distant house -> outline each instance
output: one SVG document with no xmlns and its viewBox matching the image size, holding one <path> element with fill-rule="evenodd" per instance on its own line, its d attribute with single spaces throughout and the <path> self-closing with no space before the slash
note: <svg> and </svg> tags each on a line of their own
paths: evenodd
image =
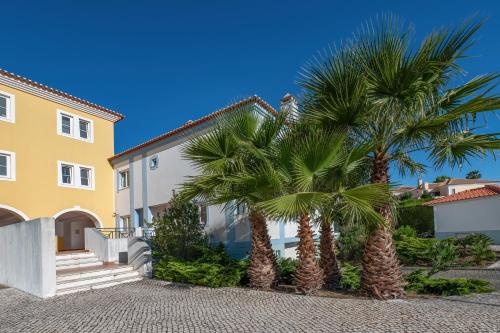
<svg viewBox="0 0 500 333">
<path fill-rule="evenodd" d="M 487 185 L 480 188 L 470 189 L 448 196 L 435 199 L 424 204 L 424 205 L 433 207 L 434 213 L 434 225 L 436 237 L 440 239 L 474 233 L 482 233 L 492 238 L 495 244 L 500 244 L 500 186 L 494 185 Z"/>
<path fill-rule="evenodd" d="M 434 197 L 446 197 L 460 192 L 477 188 L 481 188 L 487 185 L 496 185 L 499 181 L 495 180 L 469 179 L 451 178 L 442 182 L 434 183 L 423 182 L 422 179 L 419 179 L 416 187 L 407 186 L 403 186 L 393 189 L 393 194 L 398 197 L 402 196 L 406 193 L 410 193 L 412 198 L 420 198 L 422 194 L 427 193 Z"/>
</svg>

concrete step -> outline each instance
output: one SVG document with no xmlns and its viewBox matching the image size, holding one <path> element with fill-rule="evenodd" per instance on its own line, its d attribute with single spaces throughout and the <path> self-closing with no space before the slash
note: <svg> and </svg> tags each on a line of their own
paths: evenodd
<svg viewBox="0 0 500 333">
<path fill-rule="evenodd" d="M 74 269 L 79 268 L 88 268 L 93 267 L 97 268 L 102 267 L 104 263 L 102 261 L 96 260 L 98 261 L 92 261 L 84 263 L 79 263 L 60 265 L 56 265 L 56 272 L 62 272 L 62 271 Z"/>
<path fill-rule="evenodd" d="M 57 290 L 56 295 L 57 296 L 69 294 L 84 291 L 94 290 L 101 289 L 114 286 L 121 284 L 139 281 L 143 279 L 140 275 L 135 277 L 129 277 L 120 279 L 116 279 L 111 281 L 107 281 L 90 285 L 78 286 L 76 287 Z"/>
<path fill-rule="evenodd" d="M 56 282 L 70 281 L 95 277 L 98 277 L 110 275 L 115 275 L 119 274 L 133 271 L 133 268 L 130 266 L 118 266 L 120 265 L 112 266 L 102 265 L 94 269 L 80 270 L 65 270 L 59 271 L 56 278 Z M 64 271 L 68 271 L 67 273 Z"/>
<path fill-rule="evenodd" d="M 106 275 L 96 276 L 66 281 L 61 281 L 56 283 L 56 289 L 57 291 L 74 288 L 97 285 L 98 284 L 112 282 L 116 280 L 128 279 L 135 278 L 139 277 L 139 272 L 131 270 L 133 271 L 129 271 L 118 273 L 111 272 Z"/>
<path fill-rule="evenodd" d="M 95 257 L 95 255 L 93 252 L 87 251 L 85 251 L 80 252 L 60 253 L 56 255 L 56 261 L 66 260 L 73 259 L 82 259 Z"/>
<path fill-rule="evenodd" d="M 87 263 L 96 262 L 100 260 L 95 256 L 92 257 L 82 258 L 71 259 L 73 258 L 66 259 L 56 260 L 56 267 L 61 266 L 71 265 L 78 264 L 83 264 Z"/>
</svg>

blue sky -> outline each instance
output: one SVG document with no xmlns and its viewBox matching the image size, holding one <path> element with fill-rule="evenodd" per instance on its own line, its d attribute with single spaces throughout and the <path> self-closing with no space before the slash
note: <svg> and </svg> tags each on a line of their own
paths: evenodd
<svg viewBox="0 0 500 333">
<path fill-rule="evenodd" d="M 456 23 L 474 14 L 489 19 L 470 54 L 472 58 L 463 63 L 469 77 L 486 72 L 499 71 L 500 37 L 500 1 L 376 1 L 215 1 L 100 1 L 81 1 L 39 2 L 13 1 L 3 4 L 1 24 L 2 48 L 0 67 L 110 108 L 126 115 L 126 119 L 116 125 L 115 151 L 119 152 L 242 98 L 256 94 L 275 107 L 279 107 L 279 99 L 287 92 L 300 94 L 296 79 L 301 67 L 320 50 L 350 36 L 363 22 L 382 13 L 394 13 L 414 24 L 419 39 L 435 28 Z M 436 175 L 443 174 L 459 177 L 471 169 L 479 169 L 485 178 L 500 178 L 500 161 L 486 160 L 473 160 L 473 165 L 454 170 L 429 168 L 425 179 L 432 180 Z M 500 133 L 500 116 L 488 118 L 487 131 Z M 416 183 L 415 177 L 403 179 L 393 177 L 394 181 L 410 184 Z"/>
</svg>

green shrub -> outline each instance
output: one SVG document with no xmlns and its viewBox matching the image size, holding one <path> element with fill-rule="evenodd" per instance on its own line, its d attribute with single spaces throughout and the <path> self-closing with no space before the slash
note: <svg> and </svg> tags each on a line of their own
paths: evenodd
<svg viewBox="0 0 500 333">
<path fill-rule="evenodd" d="M 344 261 L 358 261 L 362 258 L 364 249 L 364 245 L 366 241 L 367 233 L 366 228 L 362 225 L 348 225 L 344 226 L 340 225 L 340 235 L 336 243 L 339 249 L 338 253 L 340 258 Z"/>
<path fill-rule="evenodd" d="M 348 263 L 343 263 L 341 271 L 341 276 L 340 285 L 342 289 L 354 291 L 359 289 L 361 277 L 360 279 L 361 272 L 360 268 L 354 266 Z"/>
<path fill-rule="evenodd" d="M 420 238 L 401 236 L 401 240 L 395 240 L 394 244 L 395 244 L 397 254 L 399 259 L 402 264 L 407 265 L 416 265 L 427 264 L 431 263 L 432 257 L 431 258 L 433 245 L 438 242 L 436 239 L 428 238 Z"/>
<path fill-rule="evenodd" d="M 407 225 L 412 227 L 416 230 L 418 235 L 425 235 L 434 236 L 434 218 L 433 211 L 432 207 L 424 206 L 420 205 L 424 202 L 429 200 L 419 200 L 418 204 L 411 206 L 408 200 L 404 205 L 403 202 L 397 210 L 397 226 L 402 226 Z"/>
<path fill-rule="evenodd" d="M 298 264 L 298 260 L 297 259 L 287 258 L 278 258 L 277 262 L 278 274 L 278 279 L 280 283 L 285 284 L 292 284 L 293 276 Z"/>
<path fill-rule="evenodd" d="M 465 295 L 473 293 L 481 293 L 494 291 L 487 281 L 482 280 L 459 278 L 455 279 L 439 278 L 429 278 L 425 270 L 421 269 L 411 273 L 406 276 L 406 280 L 408 283 L 405 288 L 408 291 L 412 291 L 421 294 L 430 294 L 446 296 L 453 295 Z"/>
<path fill-rule="evenodd" d="M 155 266 L 155 276 L 160 279 L 174 282 L 187 283 L 215 288 L 220 287 L 233 287 L 239 285 L 247 269 L 247 261 L 236 261 L 229 265 L 223 265 L 215 263 L 209 263 L 197 261 L 191 262 L 186 262 L 178 260 L 162 260 Z"/>
<path fill-rule="evenodd" d="M 184 260 L 180 258 L 171 257 L 165 257 L 154 265 L 154 273 L 156 278 L 163 280 L 175 282 L 186 283 L 211 287 L 228 287 L 240 285 L 245 283 L 246 275 L 246 271 L 249 265 L 248 260 L 235 260 L 229 257 L 225 250 L 223 243 L 214 248 L 202 245 L 196 246 L 196 251 L 200 254 L 196 260 Z"/>
<path fill-rule="evenodd" d="M 434 274 L 445 269 L 455 263 L 458 258 L 457 246 L 455 245 L 453 240 L 442 240 L 434 243 L 429 251 L 429 256 L 431 260 L 432 267 L 429 273 L 429 276 Z"/>
<path fill-rule="evenodd" d="M 406 237 L 417 237 L 417 233 L 415 229 L 412 227 L 408 225 L 403 225 L 395 230 L 393 234 L 393 238 L 396 240 L 401 240 L 403 236 Z"/>
<path fill-rule="evenodd" d="M 471 245 L 470 246 L 470 252 L 473 257 L 474 263 L 478 264 L 479 265 L 483 264 L 486 261 L 491 261 L 495 259 L 496 257 L 495 253 L 489 248 L 489 244 L 487 241 L 480 239 L 476 241 Z"/>
<path fill-rule="evenodd" d="M 208 240 L 199 221 L 199 209 L 197 205 L 191 202 L 181 201 L 178 197 L 174 197 L 169 203 L 169 208 L 165 212 L 163 216 L 154 218 L 153 223 L 155 234 L 152 240 L 152 244 L 153 256 L 158 260 L 170 257 L 179 258 L 185 260 L 191 260 L 197 258 L 202 255 L 203 250 L 208 247 Z"/>
</svg>

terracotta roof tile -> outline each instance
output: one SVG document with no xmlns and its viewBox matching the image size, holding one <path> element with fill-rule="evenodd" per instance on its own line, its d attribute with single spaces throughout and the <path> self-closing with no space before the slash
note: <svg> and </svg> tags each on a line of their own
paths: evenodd
<svg viewBox="0 0 500 333">
<path fill-rule="evenodd" d="M 496 185 L 486 185 L 485 187 L 468 190 L 464 191 L 448 196 L 436 199 L 425 203 L 424 205 L 428 206 L 432 206 L 438 204 L 453 202 L 457 201 L 466 200 L 497 195 L 500 195 L 500 186 Z"/>
<path fill-rule="evenodd" d="M 468 184 L 487 183 L 495 183 L 499 182 L 496 180 L 492 180 L 476 179 L 463 179 L 451 178 L 453 179 L 448 179 L 447 184 L 450 185 L 464 185 Z"/>
<path fill-rule="evenodd" d="M 47 86 L 18 75 L 7 71 L 0 68 L 0 75 L 16 80 L 34 87 L 60 96 L 85 105 L 113 115 L 121 119 L 125 117 L 121 114 L 116 112 L 102 106 L 98 105 L 77 97 L 73 96 L 69 94 Z"/>
<path fill-rule="evenodd" d="M 128 154 L 148 146 L 159 141 L 177 134 L 183 131 L 201 124 L 213 119 L 225 113 L 231 112 L 236 110 L 244 106 L 255 103 L 259 104 L 263 108 L 267 111 L 276 116 L 278 113 L 275 109 L 259 97 L 255 95 L 220 109 L 194 121 L 190 121 L 182 126 L 168 132 L 145 142 L 141 144 L 126 150 L 108 159 L 110 162 Z"/>
</svg>

